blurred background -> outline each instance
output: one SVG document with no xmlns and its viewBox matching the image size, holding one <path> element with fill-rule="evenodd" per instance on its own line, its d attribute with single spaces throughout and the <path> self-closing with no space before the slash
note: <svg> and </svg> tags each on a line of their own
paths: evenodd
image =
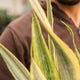
<svg viewBox="0 0 80 80">
<path fill-rule="evenodd" d="M 1 34 L 4 30 L 7 25 L 13 20 L 18 17 L 26 13 L 31 10 L 31 7 L 28 1 L 29 0 L 0 0 L 0 36 Z"/>
</svg>

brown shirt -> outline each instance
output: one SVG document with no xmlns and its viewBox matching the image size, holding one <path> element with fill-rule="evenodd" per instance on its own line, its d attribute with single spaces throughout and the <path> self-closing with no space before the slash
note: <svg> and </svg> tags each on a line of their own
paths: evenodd
<svg viewBox="0 0 80 80">
<path fill-rule="evenodd" d="M 24 15 L 10 23 L 7 27 L 3 33 L 0 38 L 0 43 L 1 43 L 11 51 L 29 70 L 30 62 L 30 51 L 31 35 L 31 31 L 32 15 L 32 11 L 30 11 L 30 12 Z M 80 38 L 76 27 L 72 20 L 62 11 L 60 10 L 56 4 L 52 3 L 53 8 L 54 22 L 54 31 L 65 43 L 69 45 L 70 48 L 74 49 L 73 46 L 72 39 L 69 33 L 66 28 L 60 21 L 62 20 L 68 25 L 71 27 L 74 33 L 75 38 L 75 42 L 80 53 L 80 47 L 79 42 L 80 44 Z M 14 80 L 14 79 L 9 71 L 6 66 L 1 57 L 0 58 L 0 80 Z M 42 28 L 42 24 L 41 23 L 42 32 L 44 37 L 47 43 L 47 33 L 43 27 Z M 45 2 L 42 2 L 42 5 L 46 13 L 46 11 Z"/>
</svg>

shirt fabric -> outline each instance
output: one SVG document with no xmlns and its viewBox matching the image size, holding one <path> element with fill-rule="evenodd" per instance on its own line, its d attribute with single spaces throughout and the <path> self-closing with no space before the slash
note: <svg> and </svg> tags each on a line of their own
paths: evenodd
<svg viewBox="0 0 80 80">
<path fill-rule="evenodd" d="M 31 31 L 32 15 L 32 11 L 31 11 L 26 14 L 15 20 L 10 23 L 0 37 L 0 43 L 2 44 L 14 54 L 26 67 L 27 68 L 29 69 L 30 65 L 30 51 L 31 37 L 31 33 L 32 35 Z M 74 49 L 71 36 L 67 29 L 66 28 L 61 22 L 61 20 L 65 22 L 68 26 L 70 26 L 74 33 L 75 42 L 77 47 L 80 53 L 80 47 L 79 42 L 80 44 L 80 38 L 76 27 L 72 20 L 62 11 L 61 11 L 55 3 L 52 3 L 52 7 L 54 18 L 54 26 L 53 24 L 54 28 L 53 29 L 56 34 L 72 49 L 74 50 Z M 6 66 L 1 57 L 0 58 L 0 80 L 14 80 L 14 79 Z M 42 24 L 41 25 L 41 21 L 40 23 L 41 27 L 44 38 L 47 44 L 48 41 L 48 38 L 47 33 Z M 46 12 L 46 2 L 44 1 L 42 1 L 41 4 L 45 12 Z"/>
</svg>

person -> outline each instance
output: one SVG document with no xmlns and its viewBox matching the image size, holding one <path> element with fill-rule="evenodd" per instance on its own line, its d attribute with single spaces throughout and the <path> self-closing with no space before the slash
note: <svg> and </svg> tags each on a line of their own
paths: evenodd
<svg viewBox="0 0 80 80">
<path fill-rule="evenodd" d="M 31 32 L 32 16 L 32 11 L 31 11 L 26 14 L 15 20 L 10 23 L 0 37 L 0 43 L 2 44 L 14 54 L 26 67 L 27 68 L 29 69 L 30 65 L 30 50 L 31 36 Z M 52 1 L 51 5 L 52 3 L 52 9 L 54 17 L 54 29 L 53 29 L 56 34 L 72 49 L 74 50 L 74 49 L 71 36 L 70 35 L 70 34 L 66 28 L 61 22 L 61 20 L 65 22 L 68 26 L 70 26 L 74 33 L 75 42 L 77 47 L 80 53 L 80 44 L 79 46 L 80 40 L 80 35 L 79 30 L 78 32 L 80 25 L 79 27 L 80 23 L 80 0 L 52 0 L 51 3 Z M 0 80 L 14 80 L 13 76 L 11 74 L 7 68 L 1 57 L 0 58 Z M 48 40 L 47 37 L 47 33 L 40 21 L 40 23 L 41 27 L 44 38 L 47 44 Z M 46 13 L 47 8 L 46 10 L 46 2 L 45 0 L 41 0 L 41 5 L 43 8 Z"/>
</svg>

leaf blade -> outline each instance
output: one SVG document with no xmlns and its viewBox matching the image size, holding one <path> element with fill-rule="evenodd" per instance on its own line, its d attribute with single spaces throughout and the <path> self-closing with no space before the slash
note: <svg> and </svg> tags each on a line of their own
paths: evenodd
<svg viewBox="0 0 80 80">
<path fill-rule="evenodd" d="M 32 39 L 33 49 L 34 53 L 33 51 L 34 55 L 34 60 L 35 60 L 37 64 L 40 68 L 42 72 L 47 79 L 48 80 L 52 80 L 50 79 L 55 80 L 60 80 L 60 78 L 56 68 L 52 59 L 50 55 L 46 44 L 42 35 L 39 23 L 34 13 L 33 17 L 33 21 L 31 22 L 33 22 L 32 27 Z"/>
<path fill-rule="evenodd" d="M 53 15 L 52 10 L 51 1 L 49 0 L 47 0 L 47 17 L 49 22 L 51 26 L 52 31 L 53 29 Z M 54 61 L 54 56 L 53 56 L 55 53 L 55 49 L 54 44 L 49 35 L 48 36 L 48 42 L 49 50 Z"/>
<path fill-rule="evenodd" d="M 30 80 L 30 75 L 28 71 L 18 59 L 6 48 L 1 44 L 0 45 L 0 54 L 7 66 L 10 71 L 16 80 L 22 80 L 22 79 L 26 80 Z"/>
<path fill-rule="evenodd" d="M 34 60 L 33 58 L 31 62 L 31 68 L 30 66 L 31 71 L 30 69 L 31 73 L 31 80 L 47 80 L 42 73 L 40 69 L 37 65 L 35 61 Z"/>
<path fill-rule="evenodd" d="M 79 61 L 79 65 L 80 63 L 80 54 L 76 46 L 74 39 L 74 35 L 72 30 L 67 24 L 62 21 L 61 21 L 66 27 L 70 33 L 72 37 L 74 48 L 74 52 Z"/>
</svg>

